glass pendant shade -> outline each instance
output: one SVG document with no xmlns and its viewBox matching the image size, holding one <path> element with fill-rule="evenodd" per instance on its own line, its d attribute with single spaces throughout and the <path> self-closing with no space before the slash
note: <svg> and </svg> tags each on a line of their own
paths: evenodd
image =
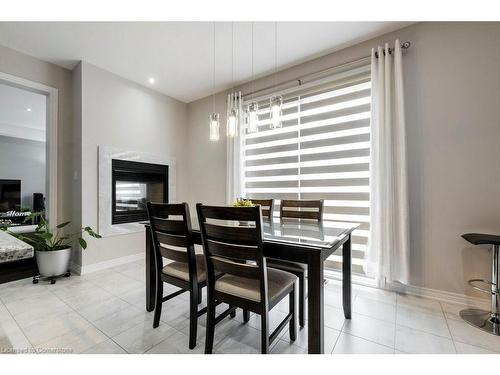
<svg viewBox="0 0 500 375">
<path fill-rule="evenodd" d="M 235 137 L 237 134 L 237 112 L 234 108 L 229 111 L 227 121 L 227 136 L 230 137 Z"/>
<path fill-rule="evenodd" d="M 220 137 L 219 132 L 219 114 L 217 113 L 212 113 L 209 117 L 209 125 L 210 133 L 209 137 L 210 141 L 218 141 Z"/>
<path fill-rule="evenodd" d="M 282 104 L 283 100 L 281 96 L 275 96 L 270 99 L 270 120 L 271 128 L 273 129 L 280 128 L 282 125 Z"/>
<path fill-rule="evenodd" d="M 250 133 L 254 133 L 258 131 L 258 120 L 259 122 L 258 113 L 258 103 L 256 102 L 252 102 L 248 105 L 247 110 L 247 118 L 248 132 Z"/>
</svg>

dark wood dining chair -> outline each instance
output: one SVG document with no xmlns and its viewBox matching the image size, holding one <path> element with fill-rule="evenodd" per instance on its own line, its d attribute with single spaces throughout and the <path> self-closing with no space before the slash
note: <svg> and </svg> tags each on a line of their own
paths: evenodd
<svg viewBox="0 0 500 375">
<path fill-rule="evenodd" d="M 322 200 L 281 200 L 280 211 L 280 218 L 290 218 L 311 220 L 320 221 L 322 220 L 324 201 Z M 305 286 L 307 266 L 305 264 L 293 262 L 274 259 L 269 258 L 267 264 L 270 267 L 286 271 L 292 273 L 298 277 L 299 281 L 299 324 L 301 328 L 305 326 L 305 311 L 306 301 Z"/>
<path fill-rule="evenodd" d="M 272 219 L 274 211 L 274 199 L 254 199 L 250 198 L 249 200 L 255 205 L 260 205 L 261 207 L 262 216 L 263 218 Z"/>
<path fill-rule="evenodd" d="M 322 220 L 324 202 L 321 198 L 320 200 L 281 200 L 280 211 L 280 218 L 290 218 L 307 219 L 319 221 Z"/>
<path fill-rule="evenodd" d="M 206 285 L 206 269 L 204 255 L 195 253 L 192 235 L 189 208 L 187 203 L 175 204 L 163 204 L 147 202 L 147 207 L 153 240 L 157 275 L 156 300 L 153 324 L 154 329 L 159 326 L 160 319 L 163 303 L 187 291 L 190 293 L 190 311 L 189 348 L 192 349 L 196 346 L 198 317 L 206 312 L 206 307 L 198 311 L 198 305 L 201 301 L 202 288 Z M 163 297 L 163 282 L 173 285 L 181 289 Z M 164 265 L 163 262 L 164 258 L 174 261 Z"/>
<path fill-rule="evenodd" d="M 234 308 L 238 307 L 244 310 L 253 312 L 261 316 L 261 353 L 268 353 L 270 344 L 276 339 L 281 331 L 289 324 L 289 330 L 290 340 L 295 341 L 296 337 L 295 312 L 295 285 L 297 278 L 293 274 L 280 270 L 267 268 L 266 259 L 263 255 L 262 215 L 260 206 L 250 207 L 226 207 L 204 206 L 198 202 L 197 210 L 207 268 L 207 301 L 208 305 L 205 350 L 206 355 L 212 353 L 216 324 L 226 317 L 228 313 L 223 313 L 216 317 L 216 302 L 225 302 Z M 289 313 L 269 336 L 269 311 L 286 296 L 289 296 Z M 254 225 L 240 226 L 239 221 L 254 223 Z M 216 280 L 216 271 L 224 274 Z"/>
</svg>

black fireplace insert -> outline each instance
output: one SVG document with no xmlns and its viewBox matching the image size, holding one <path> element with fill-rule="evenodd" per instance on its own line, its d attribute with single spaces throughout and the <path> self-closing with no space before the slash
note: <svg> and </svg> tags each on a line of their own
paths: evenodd
<svg viewBox="0 0 500 375">
<path fill-rule="evenodd" d="M 114 159 L 112 161 L 112 224 L 116 224 L 136 222 L 147 220 L 147 212 L 146 203 L 150 201 L 158 203 L 168 203 L 168 166 L 156 164 Z"/>
</svg>

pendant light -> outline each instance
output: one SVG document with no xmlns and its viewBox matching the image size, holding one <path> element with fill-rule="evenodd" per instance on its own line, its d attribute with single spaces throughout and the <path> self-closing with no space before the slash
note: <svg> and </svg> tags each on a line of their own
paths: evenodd
<svg viewBox="0 0 500 375">
<path fill-rule="evenodd" d="M 281 95 L 276 95 L 270 98 L 270 120 L 271 128 L 274 129 L 282 127 L 282 109 L 283 99 Z M 276 87 L 277 65 L 277 22 L 275 22 L 275 60 L 274 77 L 275 85 Z"/>
<path fill-rule="evenodd" d="M 252 100 L 247 106 L 247 129 L 249 133 L 254 133 L 258 131 L 258 123 L 259 119 L 258 112 L 259 107 L 257 102 Z M 253 95 L 254 89 L 253 91 L 254 79 L 254 22 L 252 22 L 251 27 L 251 72 L 252 70 L 251 85 L 252 98 L 253 100 Z"/>
<path fill-rule="evenodd" d="M 216 112 L 215 107 L 215 22 L 213 22 L 213 41 L 212 39 L 213 45 L 213 57 L 212 86 L 213 90 L 212 99 L 212 112 L 209 117 L 209 137 L 210 141 L 219 141 L 220 137 L 219 133 L 219 113 Z"/>
<path fill-rule="evenodd" d="M 232 138 L 237 135 L 238 119 L 237 121 L 238 115 L 238 111 L 236 107 L 235 102 L 234 94 L 230 94 L 230 102 L 228 105 L 229 110 L 227 116 L 227 129 L 226 133 L 227 137 Z M 232 22 L 231 27 L 232 40 L 231 50 L 232 57 L 231 62 L 231 82 L 234 83 L 234 22 Z"/>
<path fill-rule="evenodd" d="M 210 138 L 209 136 L 210 141 L 219 141 L 220 136 L 219 135 L 219 114 L 214 112 L 215 113 L 210 114 L 209 119 Z"/>
</svg>

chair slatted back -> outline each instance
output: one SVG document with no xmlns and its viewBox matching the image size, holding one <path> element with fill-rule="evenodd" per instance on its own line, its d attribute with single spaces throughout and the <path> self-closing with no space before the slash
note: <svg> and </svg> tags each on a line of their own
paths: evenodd
<svg viewBox="0 0 500 375">
<path fill-rule="evenodd" d="M 274 211 L 274 199 L 250 199 L 253 204 L 261 206 L 262 216 L 268 219 L 272 219 Z"/>
<path fill-rule="evenodd" d="M 291 218 L 308 219 L 321 221 L 322 219 L 324 202 L 321 198 L 320 200 L 281 200 L 280 213 L 281 218 Z"/>
<path fill-rule="evenodd" d="M 196 277 L 196 261 L 189 208 L 187 203 L 175 204 L 154 203 L 148 202 L 147 207 L 153 240 L 156 262 L 159 273 L 163 267 L 163 258 L 179 262 L 188 263 L 190 278 Z"/>
<path fill-rule="evenodd" d="M 257 279 L 261 281 L 261 295 L 267 291 L 267 280 L 265 260 L 263 256 L 262 217 L 260 206 L 250 207 L 227 207 L 205 206 L 198 202 L 197 207 L 198 216 L 207 266 L 207 274 L 209 289 L 215 282 L 215 272 L 219 272 L 252 279 Z M 240 222 L 250 222 L 250 225 L 240 225 Z"/>
</svg>

